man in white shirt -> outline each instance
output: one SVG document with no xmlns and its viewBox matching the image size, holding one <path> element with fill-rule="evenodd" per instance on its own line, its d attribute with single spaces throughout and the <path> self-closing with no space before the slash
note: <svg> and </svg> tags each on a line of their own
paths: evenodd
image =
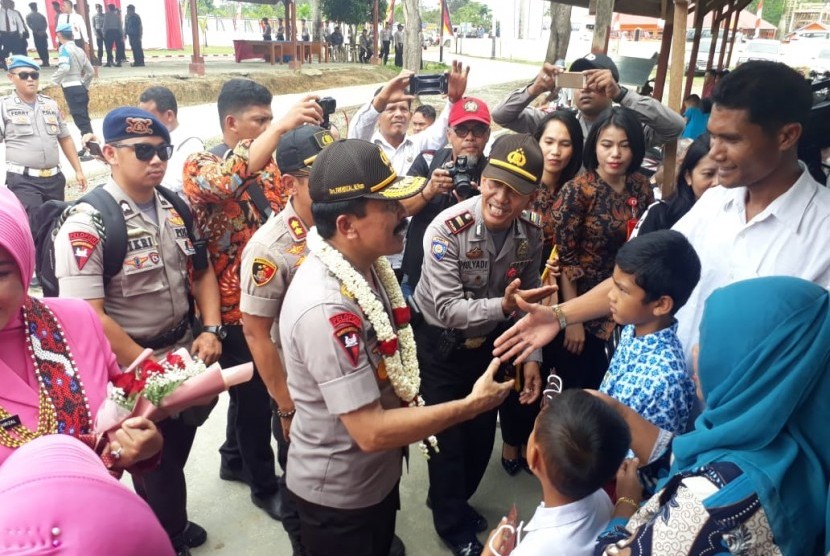
<svg viewBox="0 0 830 556">
<path fill-rule="evenodd" d="M 160 184 L 174 191 L 184 198 L 182 191 L 184 163 L 190 154 L 204 150 L 204 143 L 200 138 L 180 125 L 177 118 L 177 103 L 174 93 L 164 86 L 154 86 L 146 89 L 141 93 L 139 100 L 139 107 L 149 112 L 158 118 L 169 131 L 174 151 L 168 162 L 166 172 Z"/>
<path fill-rule="evenodd" d="M 717 162 L 720 186 L 710 188 L 674 228 L 687 236 L 701 258 L 701 279 L 686 305 L 677 313 L 678 333 L 688 356 L 698 337 L 698 329 L 706 299 L 716 289 L 737 281 L 761 276 L 788 275 L 810 280 L 826 288 L 830 287 L 830 191 L 814 180 L 797 157 L 797 146 L 811 112 L 812 96 L 809 84 L 798 72 L 781 63 L 758 61 L 745 63 L 722 79 L 713 93 L 713 107 L 707 128 L 711 136 L 710 157 Z M 610 278 L 578 298 L 551 308 L 538 306 L 528 307 L 530 313 L 500 338 L 495 352 L 505 357 L 532 352 L 536 347 L 547 344 L 566 324 L 593 319 L 608 314 L 609 308 L 607 297 L 612 285 Z"/>
<path fill-rule="evenodd" d="M 423 151 L 440 149 L 447 143 L 446 133 L 450 109 L 453 104 L 464 96 L 469 68 L 464 68 L 460 62 L 454 60 L 452 69 L 449 74 L 448 101 L 444 109 L 432 125 L 419 133 L 407 136 L 411 115 L 411 102 L 414 97 L 406 92 L 413 72 L 405 70 L 385 84 L 375 95 L 373 99 L 358 110 L 353 117 L 347 137 L 368 140 L 380 146 L 391 162 L 398 175 L 406 175 L 415 158 Z"/>
<path fill-rule="evenodd" d="M 68 23 L 72 25 L 73 35 L 76 45 L 86 52 L 85 44 L 89 42 L 86 26 L 83 18 L 77 13 L 73 12 L 73 5 L 71 0 L 63 0 L 61 7 L 61 12 L 58 17 L 57 25 Z"/>
<path fill-rule="evenodd" d="M 26 37 L 28 37 L 28 32 L 24 21 L 20 13 L 14 9 L 13 4 L 10 0 L 2 0 L 0 3 L 0 65 L 4 70 L 7 67 L 5 61 L 7 57 L 13 54 L 26 54 Z"/>
</svg>

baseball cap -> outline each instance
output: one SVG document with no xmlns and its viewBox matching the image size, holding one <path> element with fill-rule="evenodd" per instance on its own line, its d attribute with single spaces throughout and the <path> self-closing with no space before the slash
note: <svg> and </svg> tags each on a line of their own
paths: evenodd
<svg viewBox="0 0 830 556">
<path fill-rule="evenodd" d="M 399 177 L 385 153 L 376 144 L 358 139 L 344 139 L 333 143 L 321 152 L 314 161 L 309 180 L 309 192 L 313 202 L 334 202 L 362 198 L 397 200 L 408 198 L 418 194 L 426 185 L 426 178 L 410 176 Z"/>
<path fill-rule="evenodd" d="M 27 68 L 37 70 L 41 70 L 40 65 L 31 58 L 27 56 L 23 55 L 14 55 L 10 57 L 10 62 L 8 66 L 8 71 L 18 68 Z"/>
<path fill-rule="evenodd" d="M 504 183 L 521 195 L 529 195 L 537 190 L 542 177 L 544 166 L 544 157 L 537 141 L 530 134 L 510 134 L 500 136 L 493 144 L 490 151 L 488 162 L 482 173 L 483 177 Z"/>
<path fill-rule="evenodd" d="M 303 125 L 289 131 L 282 136 L 276 150 L 276 162 L 279 169 L 282 173 L 291 173 L 303 170 L 308 171 L 318 154 L 326 147 L 335 141 L 330 131 L 318 126 L 310 125 Z"/>
<path fill-rule="evenodd" d="M 487 105 L 483 100 L 473 97 L 465 97 L 453 104 L 449 117 L 449 126 L 455 126 L 466 121 L 475 121 L 489 125 L 491 124 L 491 117 L 489 109 Z"/>
<path fill-rule="evenodd" d="M 169 145 L 171 141 L 169 132 L 163 124 L 150 113 L 135 107 L 125 106 L 114 109 L 107 114 L 103 122 L 103 133 L 105 142 L 110 143 L 124 139 L 150 137 L 160 137 Z"/>
<path fill-rule="evenodd" d="M 591 53 L 574 61 L 570 67 L 570 71 L 575 72 L 579 72 L 592 69 L 603 69 L 610 70 L 615 81 L 619 82 L 619 71 L 616 65 L 612 59 L 606 55 Z"/>
</svg>

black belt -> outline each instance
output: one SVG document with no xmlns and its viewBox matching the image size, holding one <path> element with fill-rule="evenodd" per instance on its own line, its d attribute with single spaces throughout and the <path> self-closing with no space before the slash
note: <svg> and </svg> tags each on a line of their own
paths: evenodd
<svg viewBox="0 0 830 556">
<path fill-rule="evenodd" d="M 155 350 L 173 345 L 181 339 L 187 332 L 190 328 L 190 320 L 188 315 L 183 318 L 174 328 L 152 338 L 144 340 L 133 338 L 136 343 L 145 348 L 149 348 Z"/>
</svg>

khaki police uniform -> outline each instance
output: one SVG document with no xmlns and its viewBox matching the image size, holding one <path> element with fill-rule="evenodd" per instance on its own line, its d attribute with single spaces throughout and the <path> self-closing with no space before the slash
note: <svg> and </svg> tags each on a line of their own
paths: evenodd
<svg viewBox="0 0 830 556">
<path fill-rule="evenodd" d="M 64 200 L 65 177 L 62 173 L 59 164 L 60 145 L 58 140 L 71 135 L 56 102 L 50 97 L 38 94 L 33 108 L 26 103 L 14 92 L 0 99 L 0 139 L 6 143 L 6 184 L 22 203 L 32 225 L 34 212 L 46 201 L 55 199 Z"/>
<path fill-rule="evenodd" d="M 190 322 L 188 297 L 190 290 L 189 267 L 190 258 L 195 252 L 182 217 L 166 199 L 155 192 L 155 204 L 159 225 L 144 215 L 132 199 L 110 179 L 104 187 L 122 208 L 127 228 L 128 245 L 121 272 L 114 276 L 105 288 L 103 281 L 103 250 L 104 232 L 97 211 L 87 204 L 79 204 L 59 229 L 55 242 L 56 273 L 62 296 L 95 299 L 103 298 L 106 313 L 140 345 L 154 348 L 156 357 L 181 347 L 190 349 L 193 339 Z M 196 423 L 204 417 L 204 408 L 194 408 L 175 418 L 168 418 L 156 424 L 165 439 L 160 465 L 155 470 L 133 477 L 134 488 L 148 503 L 170 536 L 178 535 L 187 526 L 185 464 L 196 433 Z"/>
<path fill-rule="evenodd" d="M 434 219 L 424 235 L 424 258 L 422 275 L 413 295 L 424 320 L 415 330 L 422 381 L 421 391 L 427 404 L 432 405 L 466 397 L 492 357 L 493 340 L 510 324 L 501 304 L 506 286 L 516 278 L 521 278 L 521 289 L 540 287 L 539 270 L 543 248 L 541 228 L 524 215 L 516 220 L 507 230 L 502 248 L 498 251 L 491 233 L 485 226 L 481 210 L 482 197 L 473 197 L 445 210 Z M 452 543 L 463 543 L 476 536 L 472 521 L 472 509 L 466 501 L 474 494 L 488 464 L 494 441 L 496 414 L 494 410 L 452 427 L 437 436 L 440 449 L 428 462 L 434 523 L 439 536 Z M 541 353 L 537 351 L 529 357 L 529 361 L 541 361 Z"/>
<path fill-rule="evenodd" d="M 397 497 L 403 451 L 399 449 L 369 452 L 362 451 L 338 417 L 379 401 L 385 409 L 399 408 L 401 404 L 386 374 L 375 331 L 352 296 L 317 257 L 311 253 L 297 272 L 288 290 L 280 315 L 280 332 L 290 394 L 297 404 L 291 430 L 291 448 L 288 455 L 287 486 L 294 496 L 302 519 L 305 511 L 323 512 L 327 509 L 366 511 L 366 525 L 381 534 L 387 533 L 391 543 L 398 502 Z M 334 554 L 334 547 L 324 546 L 325 539 L 307 537 L 304 532 L 303 541 L 312 554 Z M 341 546 L 338 552 L 345 554 L 366 553 L 366 547 Z M 382 290 L 378 296 L 393 323 L 391 304 Z M 341 531 L 331 530 L 333 538 Z M 317 505 L 309 511 L 309 504 Z"/>
</svg>

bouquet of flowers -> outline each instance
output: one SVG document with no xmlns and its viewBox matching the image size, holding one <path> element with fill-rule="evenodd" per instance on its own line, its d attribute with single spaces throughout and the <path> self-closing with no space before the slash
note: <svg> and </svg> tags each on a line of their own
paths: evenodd
<svg viewBox="0 0 830 556">
<path fill-rule="evenodd" d="M 183 347 L 158 361 L 150 360 L 153 350 L 147 349 L 120 375 L 108 384 L 107 398 L 101 406 L 95 420 L 95 433 L 100 434 L 108 433 L 118 428 L 126 418 L 142 416 L 156 422 L 190 407 L 210 403 L 217 395 L 230 387 L 250 380 L 253 374 L 253 363 L 248 363 L 223 370 L 216 362 L 208 368 L 201 360 L 192 358 Z"/>
</svg>

